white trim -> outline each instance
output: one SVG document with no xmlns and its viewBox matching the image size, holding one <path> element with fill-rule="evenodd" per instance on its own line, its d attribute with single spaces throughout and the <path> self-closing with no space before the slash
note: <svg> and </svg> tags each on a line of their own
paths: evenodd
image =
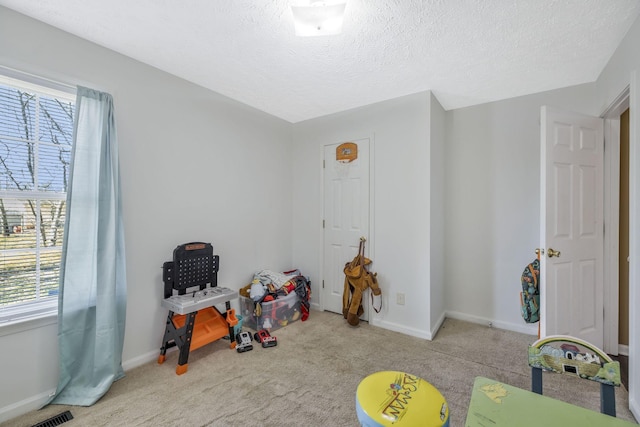
<svg viewBox="0 0 640 427">
<path fill-rule="evenodd" d="M 381 327 L 388 330 L 423 339 L 432 340 L 433 336 L 431 332 L 427 330 L 409 327 L 396 323 L 385 320 L 380 320 L 375 322 L 377 324 L 371 326 Z"/>
<path fill-rule="evenodd" d="M 39 150 L 41 146 L 49 146 L 53 144 L 38 139 L 40 122 L 40 104 L 38 100 L 42 97 L 53 97 L 63 101 L 75 104 L 76 98 L 76 88 L 68 85 L 5 67 L 0 66 L 0 84 L 4 84 L 12 88 L 24 89 L 35 94 L 35 111 L 33 115 L 35 127 L 35 137 L 29 140 L 18 138 L 7 138 L 22 144 L 33 144 L 35 151 L 35 171 L 39 171 Z M 58 298 L 49 298 L 39 295 L 42 277 L 39 271 L 40 265 L 40 255 L 45 252 L 59 251 L 61 247 L 45 247 L 41 241 L 41 233 L 36 233 L 35 249 L 28 250 L 28 254 L 35 254 L 36 264 L 36 286 L 37 292 L 34 300 L 12 306 L 4 306 L 0 308 L 0 335 L 7 335 L 23 329 L 24 325 L 17 327 L 9 327 L 14 324 L 53 316 L 57 322 Z M 14 200 L 31 199 L 36 201 L 35 229 L 40 230 L 40 221 L 41 205 L 43 200 L 53 200 L 62 201 L 66 200 L 66 193 L 44 191 L 40 190 L 39 175 L 36 172 L 34 185 L 35 189 L 27 191 L 11 190 L 0 190 L 0 197 Z M 18 250 L 4 249 L 0 252 L 6 255 L 15 254 L 21 256 Z M 42 326 L 42 322 L 36 322 L 34 327 L 27 325 L 26 329 Z"/>
<path fill-rule="evenodd" d="M 55 393 L 56 389 L 54 388 L 47 391 L 40 393 L 7 406 L 0 408 L 0 423 L 13 419 L 32 411 L 40 409 L 50 398 Z"/>
<path fill-rule="evenodd" d="M 619 257 L 619 212 L 620 199 L 619 195 L 620 187 L 620 118 L 605 118 L 604 125 L 605 148 L 604 155 L 604 221 L 605 225 L 604 232 L 604 254 L 603 273 L 604 281 L 603 292 L 604 315 L 603 334 L 603 350 L 610 354 L 617 354 L 619 321 L 619 267 L 618 263 Z"/>
<path fill-rule="evenodd" d="M 71 100 L 75 100 L 78 86 L 83 86 L 95 90 L 111 94 L 115 96 L 115 91 L 96 83 L 92 81 L 87 81 L 76 76 L 63 75 L 48 77 L 44 76 L 47 74 L 51 75 L 48 70 L 37 70 L 33 72 L 26 71 L 22 68 L 28 68 L 21 64 L 19 69 L 0 64 L 0 74 L 8 78 L 20 80 L 23 84 L 26 82 L 35 85 L 44 87 L 59 93 L 54 96 L 68 97 L 72 94 Z M 50 91 L 46 93 L 54 95 Z"/>
<path fill-rule="evenodd" d="M 75 86 L 59 82 L 7 67 L 0 65 L 0 82 L 7 85 L 19 87 L 28 90 L 45 94 L 75 102 L 77 90 Z"/>
<path fill-rule="evenodd" d="M 374 171 L 375 159 L 375 134 L 373 131 L 368 138 L 369 140 L 369 218 L 368 223 L 369 227 L 368 240 L 369 259 L 376 260 L 375 251 L 375 235 L 374 231 L 375 205 L 374 197 L 375 193 L 375 175 Z M 369 311 L 369 316 L 368 316 L 370 324 L 377 325 L 378 321 L 382 316 L 382 308 L 380 313 L 376 313 L 375 310 L 371 310 L 371 299 L 370 295 L 367 295 L 367 302 L 366 306 Z M 371 290 L 367 290 L 367 294 L 370 294 Z M 375 271 L 375 261 L 373 264 Z"/>
<path fill-rule="evenodd" d="M 431 330 L 430 334 L 432 338 L 431 339 L 435 338 L 439 330 L 444 322 L 446 318 L 446 316 L 444 311 L 438 320 L 434 326 L 433 324 Z"/>
<path fill-rule="evenodd" d="M 22 400 L 7 406 L 0 408 L 0 423 L 13 419 L 32 411 L 40 409 L 55 393 L 57 389 L 53 388 Z M 159 354 L 159 350 L 152 351 L 123 362 L 122 366 L 125 373 L 131 370 L 151 362 L 157 361 Z M 178 351 L 177 347 L 173 347 L 167 350 L 167 354 L 171 354 Z"/>
<path fill-rule="evenodd" d="M 627 356 L 629 355 L 629 349 L 628 345 L 620 344 L 619 343 L 618 350 L 618 355 Z"/>
<path fill-rule="evenodd" d="M 619 209 L 620 201 L 619 197 L 620 185 L 620 116 L 629 106 L 629 96 L 630 88 L 628 85 L 605 110 L 601 115 L 604 119 L 604 136 L 605 140 L 604 167 L 605 188 L 604 217 L 605 224 L 604 245 L 604 324 L 603 350 L 610 354 L 618 354 L 619 309 Z"/>
<path fill-rule="evenodd" d="M 48 298 L 44 300 L 30 302 L 23 304 L 19 304 L 15 307 L 3 308 L 0 312 L 0 337 L 52 324 L 57 323 L 58 309 L 58 298 Z"/>
<path fill-rule="evenodd" d="M 126 372 L 151 362 L 157 361 L 160 354 L 160 349 L 154 350 L 133 358 L 126 361 L 123 361 L 122 366 L 124 371 Z M 166 354 L 170 354 L 177 351 L 179 349 L 176 347 L 172 347 L 166 350 Z"/>
<path fill-rule="evenodd" d="M 543 105 L 540 109 L 539 115 L 540 131 L 539 137 L 540 155 L 539 178 L 540 182 L 539 199 L 540 211 L 539 215 L 540 219 L 539 228 L 539 246 L 541 253 L 539 257 L 540 263 L 540 279 L 543 279 L 542 275 L 546 270 L 546 256 L 544 256 L 544 252 L 547 247 L 546 236 L 545 230 L 547 221 L 546 214 L 547 207 L 544 195 L 547 184 L 547 177 L 545 171 L 543 171 L 543 166 L 546 162 L 547 150 L 547 106 Z M 543 281 L 539 287 L 540 295 L 539 320 L 539 336 L 547 336 L 547 324 L 548 320 L 546 298 L 546 285 Z"/>
<path fill-rule="evenodd" d="M 320 279 L 318 285 L 318 298 L 320 309 L 324 311 L 326 303 L 324 293 L 324 246 L 325 242 L 324 223 L 324 212 L 325 188 L 324 184 L 325 166 L 325 161 L 324 152 L 326 143 L 319 144 L 320 161 L 319 165 L 321 173 L 320 174 L 320 189 L 319 218 L 318 222 L 319 224 L 319 238 L 320 246 L 318 256 L 318 270 Z"/>
<path fill-rule="evenodd" d="M 538 332 L 538 324 L 517 324 L 510 322 L 505 322 L 467 314 L 466 313 L 447 311 L 444 317 L 465 321 L 499 329 L 500 329 L 536 336 L 537 338 Z"/>
<path fill-rule="evenodd" d="M 28 330 L 35 329 L 57 324 L 58 313 L 57 302 L 55 308 L 49 311 L 43 312 L 38 315 L 26 317 L 21 319 L 5 323 L 0 323 L 0 337 L 23 332 Z"/>
<path fill-rule="evenodd" d="M 324 185 L 326 162 L 324 155 L 325 149 L 328 146 L 339 144 L 345 141 L 357 141 L 368 140 L 369 164 L 368 163 L 369 180 L 369 216 L 367 238 L 367 244 L 368 258 L 375 260 L 375 250 L 373 230 L 374 218 L 374 164 L 374 139 L 375 133 L 371 132 L 369 136 L 363 136 L 351 138 L 345 137 L 336 142 L 320 144 L 320 191 L 319 230 L 320 238 L 319 263 L 320 281 L 318 290 L 319 294 L 319 306 L 321 310 L 325 310 L 324 291 L 322 285 L 324 278 L 324 255 L 325 235 L 323 226 L 325 205 L 325 189 Z M 370 309 L 369 304 L 363 304 L 364 312 L 361 318 L 373 325 L 377 325 L 376 313 Z M 363 296 L 363 301 L 370 301 L 368 290 Z"/>
<path fill-rule="evenodd" d="M 607 108 L 605 108 L 600 117 L 606 118 L 610 118 L 619 117 L 625 110 L 629 108 L 630 102 L 629 98 L 630 96 L 630 85 L 627 85 L 615 99 L 611 102 Z"/>
<path fill-rule="evenodd" d="M 631 71 L 630 82 L 630 166 L 630 234 L 629 295 L 629 407 L 636 419 L 640 420 L 640 372 L 637 361 L 640 356 L 640 340 L 638 336 L 638 321 L 640 321 L 640 314 L 637 307 L 640 303 L 640 290 L 638 285 L 640 262 L 640 182 L 640 137 L 638 133 L 640 124 L 640 90 L 638 86 L 638 70 Z"/>
</svg>

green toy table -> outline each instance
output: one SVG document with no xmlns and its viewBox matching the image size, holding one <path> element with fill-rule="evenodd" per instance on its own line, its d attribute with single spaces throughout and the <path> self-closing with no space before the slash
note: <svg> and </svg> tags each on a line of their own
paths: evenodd
<svg viewBox="0 0 640 427">
<path fill-rule="evenodd" d="M 582 427 L 637 426 L 633 423 L 561 401 L 502 383 L 498 381 L 482 377 L 476 377 L 473 388 L 465 425 L 467 427 L 505 426 L 536 427 L 569 426 L 573 425 Z"/>
</svg>

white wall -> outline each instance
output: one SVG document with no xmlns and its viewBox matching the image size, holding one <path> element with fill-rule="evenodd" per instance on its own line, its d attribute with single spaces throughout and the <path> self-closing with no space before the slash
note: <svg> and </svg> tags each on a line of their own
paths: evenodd
<svg viewBox="0 0 640 427">
<path fill-rule="evenodd" d="M 298 123 L 293 125 L 293 170 L 294 176 L 293 199 L 297 205 L 305 207 L 294 212 L 293 225 L 293 248 L 294 264 L 310 272 L 312 276 L 320 278 L 322 237 L 321 220 L 321 154 L 323 145 L 363 138 L 372 138 L 372 167 L 373 197 L 372 228 L 367 252 L 373 260 L 371 271 L 376 271 L 383 294 L 383 310 L 378 314 L 370 310 L 370 323 L 386 328 L 425 338 L 431 338 L 429 293 L 430 285 L 430 164 L 429 129 L 431 102 L 431 93 L 425 92 Z M 398 291 L 406 294 L 406 305 L 402 306 L 395 304 Z M 320 292 L 317 280 L 313 288 L 313 302 L 318 305 Z"/>
<path fill-rule="evenodd" d="M 50 392 L 55 391 L 58 377 L 57 326 L 56 319 L 50 318 L 40 322 L 32 328 L 13 333 L 4 328 L 0 329 L 0 363 L 3 363 L 0 391 L 0 423 L 23 413 L 27 410 L 37 408 L 39 403 L 44 402 Z"/>
<path fill-rule="evenodd" d="M 446 181 L 446 249 L 445 264 L 447 315 L 481 323 L 491 322 L 498 327 L 535 334 L 538 327 L 524 325 L 519 312 L 520 276 L 525 264 L 535 257 L 534 251 L 539 241 L 539 127 L 540 105 L 552 105 L 592 115 L 600 116 L 632 81 L 632 75 L 640 69 L 640 52 L 637 47 L 640 36 L 640 18 L 625 37 L 596 82 L 447 112 Z M 640 352 L 639 318 L 640 292 L 637 279 L 640 275 L 640 138 L 638 131 L 640 127 L 640 89 L 636 80 L 631 86 L 631 143 L 634 150 L 632 180 L 632 217 L 636 228 L 631 230 L 633 253 L 630 266 L 635 275 L 630 281 L 631 334 L 630 339 L 630 406 L 636 418 L 640 418 L 640 370 L 636 368 Z"/>
<path fill-rule="evenodd" d="M 312 278 L 314 305 L 319 301 L 321 230 L 321 146 L 327 144 L 362 138 L 372 138 L 374 205 L 370 250 L 383 292 L 383 313 L 371 313 L 373 324 L 430 339 L 442 315 L 442 299 L 446 304 L 446 315 L 534 334 L 537 327 L 525 325 L 520 316 L 518 298 L 522 269 L 533 257 L 538 241 L 539 109 L 546 104 L 598 115 L 629 82 L 632 72 L 640 67 L 640 54 L 636 47 L 640 29 L 637 21 L 596 83 L 445 112 L 428 91 L 292 125 L 0 7 L 0 64 L 69 83 L 77 83 L 109 91 L 114 95 L 119 134 L 127 248 L 128 305 L 124 357 L 126 368 L 156 358 L 166 313 L 160 306 L 162 284 L 160 267 L 177 244 L 192 240 L 211 241 L 221 257 L 220 284 L 239 289 L 256 269 L 299 267 Z M 0 335 L 0 366 L 4 366 L 0 399 L 0 420 L 38 404 L 55 385 L 57 370 L 56 327 L 51 323 L 22 332 Z M 632 93 L 632 148 L 635 152 L 634 189 L 635 231 L 640 223 L 640 168 L 638 90 Z M 632 411 L 639 418 L 640 372 L 630 365 Z M 632 251 L 632 274 L 640 275 L 640 237 L 634 239 Z M 640 356 L 637 328 L 629 343 L 632 360 Z M 640 306 L 640 293 L 633 281 L 630 295 L 631 307 Z M 395 305 L 396 292 L 406 293 L 406 306 Z M 638 324 L 638 313 L 632 309 L 632 323 Z"/>
<path fill-rule="evenodd" d="M 640 91 L 638 77 L 640 66 L 640 51 L 637 44 L 640 39 L 640 18 L 638 18 L 621 43 L 596 82 L 598 107 L 600 113 L 604 112 L 626 87 L 630 84 L 630 172 L 630 203 L 631 207 L 630 218 L 631 224 L 629 298 L 630 317 L 629 356 L 629 394 L 630 408 L 636 418 L 640 420 L 640 371 L 638 362 L 640 355 L 640 291 L 638 279 L 640 278 L 640 125 Z"/>
<path fill-rule="evenodd" d="M 540 107 L 546 104 L 594 115 L 594 84 L 588 84 L 460 109 L 447 112 L 446 177 L 446 245 L 445 266 L 447 315 L 453 317 L 526 333 L 537 334 L 537 325 L 528 325 L 521 319 L 519 303 L 520 278 L 525 265 L 535 258 L 535 250 L 539 241 L 539 196 L 540 138 L 539 133 Z"/>
<path fill-rule="evenodd" d="M 446 118 L 445 111 L 431 92 L 430 101 L 430 147 L 431 151 L 430 166 L 430 196 L 431 200 L 430 213 L 430 257 L 431 261 L 430 270 L 430 296 L 429 300 L 430 308 L 430 327 L 432 335 L 436 333 L 444 319 L 445 313 L 445 277 L 444 273 L 445 263 L 445 181 L 446 177 L 445 164 L 445 151 L 446 137 L 445 130 Z"/>
<path fill-rule="evenodd" d="M 127 257 L 128 303 L 123 360 L 126 369 L 157 358 L 167 312 L 160 307 L 162 292 L 161 265 L 171 258 L 173 249 L 180 243 L 199 240 L 212 243 L 221 260 L 219 284 L 237 289 L 249 282 L 255 270 L 266 268 L 281 270 L 291 268 L 292 222 L 291 124 L 283 121 L 113 52 L 0 7 L 0 64 L 63 82 L 85 85 L 110 92 L 114 97 L 119 139 Z M 0 421 L 37 405 L 57 385 L 57 365 L 56 326 L 50 325 L 0 337 L 0 364 L 3 368 L 0 392 Z"/>
</svg>

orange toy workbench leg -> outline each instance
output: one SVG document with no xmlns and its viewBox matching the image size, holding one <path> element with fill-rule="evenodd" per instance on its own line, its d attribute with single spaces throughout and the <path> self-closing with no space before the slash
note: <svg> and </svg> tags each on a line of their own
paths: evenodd
<svg viewBox="0 0 640 427">
<path fill-rule="evenodd" d="M 235 348 L 234 326 L 238 323 L 234 309 L 231 309 L 229 301 L 226 301 L 226 313 L 222 314 L 214 307 L 209 307 L 182 315 L 177 315 L 171 310 L 167 317 L 163 342 L 158 360 L 159 365 L 166 361 L 166 350 L 174 346 L 179 347 L 179 357 L 176 372 L 179 376 L 188 370 L 187 364 L 190 352 L 215 341 L 228 336 L 231 342 L 230 348 Z"/>
<path fill-rule="evenodd" d="M 170 311 L 167 317 L 165 332 L 160 355 L 157 363 L 161 364 L 165 361 L 167 349 L 177 345 L 179 349 L 179 355 L 178 366 L 175 371 L 179 375 L 184 374 L 188 368 L 188 360 L 195 319 L 197 312 L 194 312 L 186 314 L 185 324 L 181 328 L 176 328 L 173 321 L 174 312 Z"/>
</svg>

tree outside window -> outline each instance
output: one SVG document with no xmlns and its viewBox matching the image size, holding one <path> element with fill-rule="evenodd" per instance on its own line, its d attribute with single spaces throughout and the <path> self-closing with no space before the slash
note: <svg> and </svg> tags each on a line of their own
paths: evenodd
<svg viewBox="0 0 640 427">
<path fill-rule="evenodd" d="M 55 299 L 57 295 L 66 207 L 66 196 L 69 173 L 73 132 L 74 100 L 69 96 L 56 96 L 43 92 L 0 84 L 0 318 L 4 309 Z"/>
</svg>

